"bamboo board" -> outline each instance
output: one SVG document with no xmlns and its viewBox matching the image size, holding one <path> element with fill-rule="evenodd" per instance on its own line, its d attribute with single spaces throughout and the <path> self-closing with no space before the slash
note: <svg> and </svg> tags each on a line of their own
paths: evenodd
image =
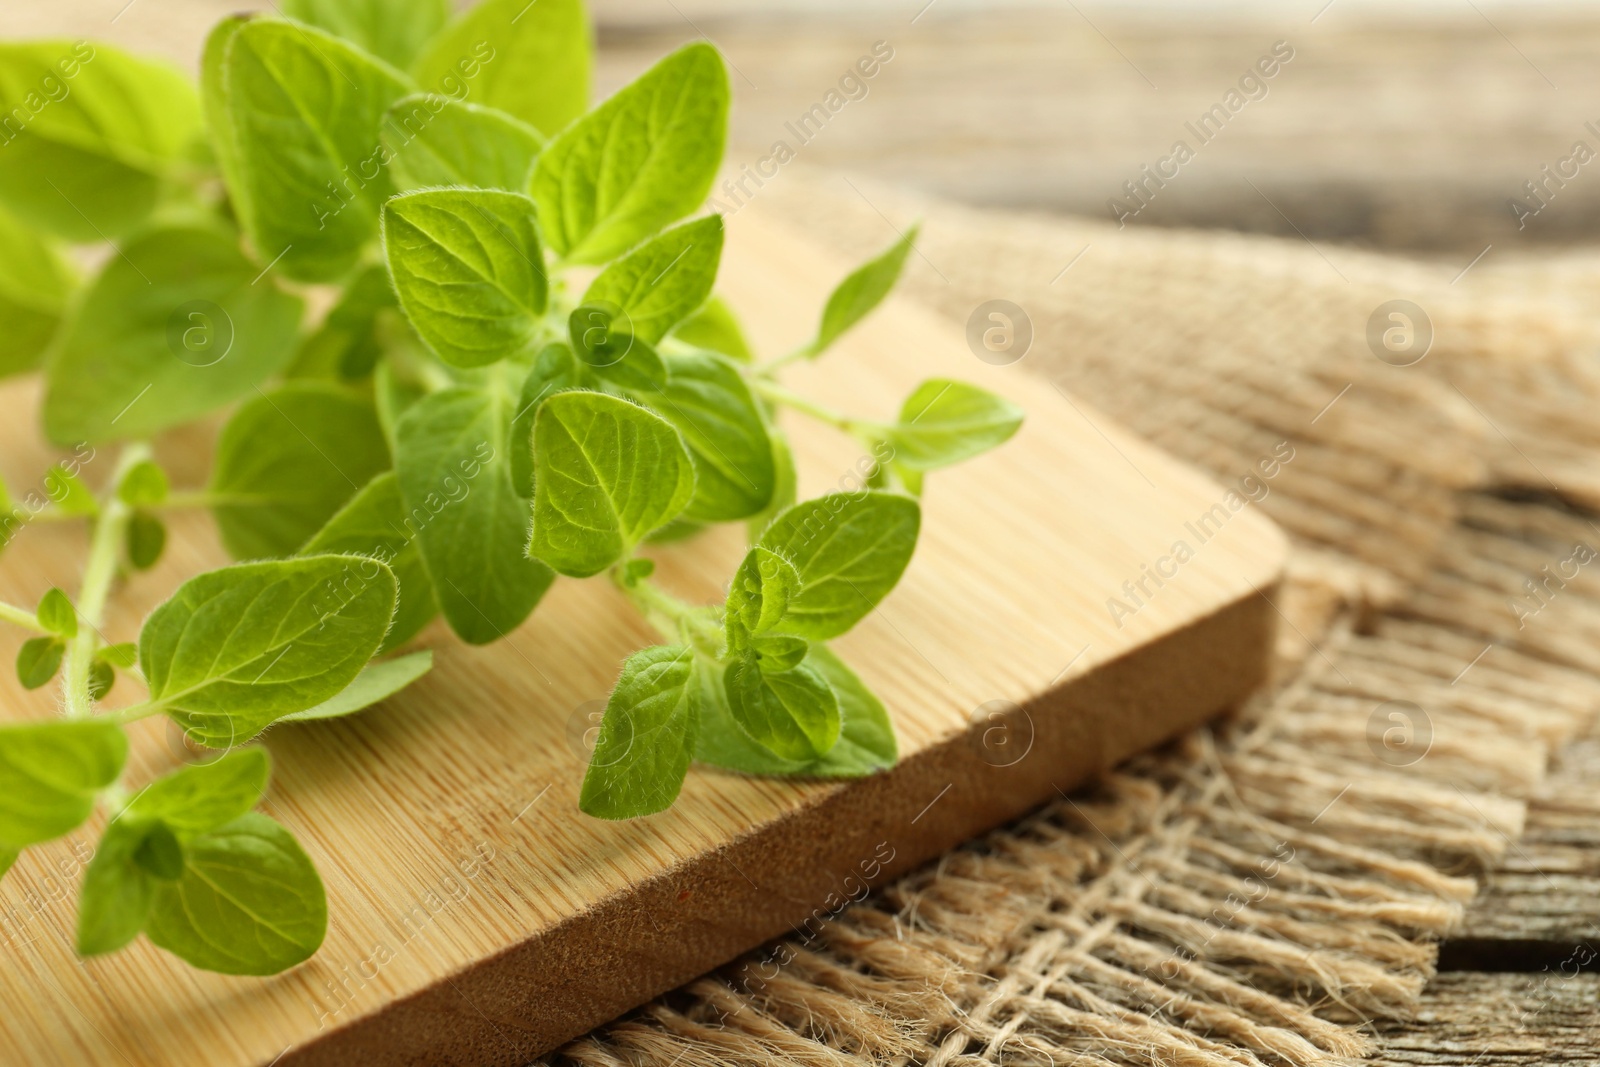
<svg viewBox="0 0 1600 1067">
<path fill-rule="evenodd" d="M 422 638 L 438 655 L 435 672 L 388 704 L 347 722 L 277 727 L 266 736 L 277 770 L 264 810 L 291 826 L 318 864 L 330 893 L 330 934 L 314 960 L 270 981 L 199 974 L 141 940 L 122 954 L 82 963 L 71 952 L 77 873 L 99 826 L 26 853 L 0 887 L 0 1062 L 55 1064 L 517 1064 L 788 929 L 821 922 L 841 902 L 1240 700 L 1264 676 L 1285 539 L 1249 507 L 1233 515 L 1139 611 L 1115 624 L 1106 606 L 1226 494 L 1017 365 L 990 367 L 970 352 L 960 327 L 893 301 L 817 366 L 800 368 L 791 384 L 855 412 L 889 418 L 920 379 L 960 376 L 1013 398 L 1029 412 L 1026 427 L 1007 447 L 930 480 L 922 540 L 905 580 L 876 613 L 834 646 L 890 706 L 904 757 L 893 772 L 849 784 L 753 780 L 697 767 L 673 811 L 625 825 L 589 820 L 575 808 L 585 757 L 578 740 L 626 654 L 654 639 L 607 583 L 559 581 L 529 623 L 497 646 L 470 650 L 436 626 Z M 765 352 L 785 351 L 808 335 L 827 290 L 846 270 L 751 209 L 732 218 L 721 286 Z M 121 589 L 107 635 L 131 640 L 141 615 L 181 578 L 223 561 L 207 519 L 178 522 L 165 561 Z M 31 604 L 51 583 L 73 587 L 83 538 L 65 529 L 29 528 L 0 562 L 0 598 Z M 662 584 L 694 600 L 715 601 L 743 550 L 739 529 L 656 551 Z M 791 419 L 805 496 L 850 484 L 858 449 L 809 423 Z M 4 389 L 3 468 L 17 488 L 49 460 L 27 436 L 35 395 L 26 384 Z M 175 765 L 179 747 L 160 722 L 140 723 L 129 779 L 134 785 Z M 0 686 L 0 717 L 19 720 L 49 713 L 51 696 L 21 693 L 9 671 Z M 170 462 L 203 473 L 202 445 L 182 440 L 165 448 Z M 89 477 L 111 465 L 109 450 L 88 463 Z M 123 680 L 113 699 L 136 699 L 135 683 Z M 4 634 L 0 657 L 9 663 L 18 641 Z"/>
</svg>

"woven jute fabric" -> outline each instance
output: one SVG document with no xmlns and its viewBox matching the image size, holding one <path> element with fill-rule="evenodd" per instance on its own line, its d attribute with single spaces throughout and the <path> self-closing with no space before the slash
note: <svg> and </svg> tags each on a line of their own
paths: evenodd
<svg viewBox="0 0 1600 1067">
<path fill-rule="evenodd" d="M 1372 1021 L 1406 1015 L 1433 972 L 1438 946 L 1478 887 L 1474 873 L 1512 847 L 1553 748 L 1588 728 L 1600 703 L 1600 598 L 1585 574 L 1600 538 L 1586 506 L 1600 504 L 1595 339 L 1583 311 L 1600 275 L 1579 259 L 1563 280 L 1533 280 L 1509 266 L 1470 272 L 1299 242 L 1117 228 L 1090 221 L 978 212 L 798 169 L 775 180 L 744 209 L 791 220 L 852 258 L 870 255 L 920 216 L 925 228 L 905 289 L 964 328 L 974 307 L 1001 298 L 1026 311 L 1034 338 L 1017 371 L 1044 374 L 1089 405 L 1082 417 L 1116 419 L 1226 483 L 1235 483 L 1285 439 L 1296 451 L 1259 503 L 1294 539 L 1272 685 L 1232 718 L 1119 768 L 1094 786 L 955 851 L 865 899 L 572 1043 L 554 1058 L 580 1064 L 1316 1064 L 1346 1061 L 1373 1052 Z M 1400 298 L 1423 310 L 1434 338 L 1420 362 L 1378 358 L 1367 336 L 1374 310 Z"/>
</svg>

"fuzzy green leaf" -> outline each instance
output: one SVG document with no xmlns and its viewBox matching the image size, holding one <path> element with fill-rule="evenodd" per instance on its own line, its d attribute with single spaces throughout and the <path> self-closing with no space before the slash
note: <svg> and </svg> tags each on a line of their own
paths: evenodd
<svg viewBox="0 0 1600 1067">
<path fill-rule="evenodd" d="M 380 647 L 394 610 L 397 590 L 392 571 L 371 558 L 332 555 L 236 565 L 192 578 L 147 619 L 140 637 L 140 661 L 152 697 L 195 741 L 222 749 L 249 739 L 283 716 L 316 706 L 347 687 Z"/>
<path fill-rule="evenodd" d="M 897 464 L 910 470 L 925 471 L 956 464 L 999 446 L 1015 434 L 1023 422 L 1024 412 L 1011 402 L 979 388 L 958 381 L 935 379 L 923 382 L 904 403 L 898 423 L 889 430 Z"/>
<path fill-rule="evenodd" d="M 653 345 L 707 301 L 717 274 L 723 243 L 723 219 L 717 214 L 670 229 L 607 267 L 589 287 L 584 296 L 584 304 L 606 304 L 619 308 L 625 317 L 625 331 Z"/>
<path fill-rule="evenodd" d="M 383 131 L 384 142 L 395 158 L 391 165 L 396 186 L 403 190 L 442 186 L 462 186 L 518 192 L 525 192 L 534 161 L 546 142 L 536 129 L 502 111 L 436 94 L 418 94 L 402 98 L 390 110 Z"/>
<path fill-rule="evenodd" d="M 75 283 L 74 273 L 50 243 L 8 213 L 0 210 L 0 378 L 37 368 L 61 321 Z"/>
<path fill-rule="evenodd" d="M 403 690 L 431 670 L 433 659 L 432 651 L 423 651 L 386 661 L 370 663 L 345 690 L 314 708 L 285 717 L 282 721 L 293 722 L 320 720 L 342 717 L 364 710 Z"/>
<path fill-rule="evenodd" d="M 264 748 L 250 747 L 234 750 L 210 762 L 185 766 L 156 780 L 137 793 L 127 806 L 122 817 L 136 820 L 164 822 L 183 838 L 217 829 L 252 810 L 265 792 L 270 778 L 272 760 Z"/>
<path fill-rule="evenodd" d="M 79 899 L 77 938 L 77 949 L 80 956 L 91 957 L 115 951 L 130 943 L 143 929 L 154 895 L 156 880 L 135 859 L 152 828 L 149 824 L 120 818 L 109 824 L 96 847 L 94 856 L 85 873 Z"/>
<path fill-rule="evenodd" d="M 581 0 L 484 0 L 440 33 L 414 66 L 415 77 L 423 90 L 471 100 L 507 112 L 550 137 L 584 112 L 588 105 L 593 46 L 588 18 Z"/>
<path fill-rule="evenodd" d="M 88 693 L 92 701 L 99 702 L 107 696 L 114 687 L 116 679 L 116 674 L 114 669 L 110 664 L 100 660 L 93 660 L 90 665 L 88 677 Z"/>
<path fill-rule="evenodd" d="M 794 565 L 782 556 L 758 545 L 750 549 L 734 576 L 725 605 L 725 628 L 729 647 L 738 651 L 748 646 L 750 637 L 772 630 L 783 620 L 790 600 L 800 593 L 802 585 L 800 576 Z"/>
<path fill-rule="evenodd" d="M 605 707 L 598 738 L 582 787 L 579 806 L 586 814 L 610 820 L 635 818 L 668 809 L 677 798 L 694 751 L 699 725 L 699 690 L 692 684 L 696 659 L 689 648 L 658 645 L 630 655 Z"/>
<path fill-rule="evenodd" d="M 839 738 L 841 722 L 838 701 L 824 675 L 803 663 L 785 671 L 770 673 L 763 671 L 757 657 L 749 653 L 728 664 L 724 678 L 729 710 L 741 729 L 760 746 L 784 760 L 811 761 L 829 752 Z"/>
<path fill-rule="evenodd" d="M 200 132 L 200 107 L 193 87 L 179 71 L 165 63 L 136 58 L 104 43 L 47 40 L 0 43 L 0 110 L 8 119 L 0 136 L 0 201 L 32 224 L 78 242 L 100 242 L 129 232 L 151 213 L 189 145 Z"/>
<path fill-rule="evenodd" d="M 165 524 L 157 517 L 149 513 L 141 511 L 130 516 L 126 531 L 126 556 L 128 564 L 136 571 L 143 571 L 154 567 L 164 553 L 167 537 Z"/>
<path fill-rule="evenodd" d="M 375 234 L 379 208 L 394 192 L 380 143 L 380 126 L 389 107 L 413 87 L 401 73 L 342 40 L 317 29 L 278 19 L 258 18 L 218 31 L 212 40 L 222 56 L 209 56 L 207 65 L 219 68 L 205 97 L 214 138 L 229 141 L 217 148 L 234 207 L 262 260 L 291 277 L 306 281 L 332 281 L 350 269 Z"/>
<path fill-rule="evenodd" d="M 750 541 L 755 542 L 774 519 L 796 503 L 797 497 L 797 472 L 792 450 L 789 445 L 787 436 L 778 426 L 768 426 L 768 433 L 771 441 L 774 476 L 774 487 L 771 499 L 765 508 L 747 520 L 747 533 Z"/>
<path fill-rule="evenodd" d="M 534 476 L 532 430 L 539 408 L 545 400 L 559 392 L 582 387 L 583 375 L 572 348 L 565 343 L 553 343 L 542 349 L 521 389 L 515 418 L 511 426 L 510 443 L 514 482 L 519 494 L 530 501 L 534 495 Z"/>
<path fill-rule="evenodd" d="M 58 636 L 68 639 L 74 638 L 78 631 L 78 624 L 76 611 L 72 603 L 65 593 L 58 588 L 51 588 L 42 598 L 36 610 L 36 617 L 41 626 Z"/>
<path fill-rule="evenodd" d="M 127 742 L 121 727 L 105 721 L 78 720 L 0 727 L 0 846 L 14 850 L 62 836 L 83 823 L 93 811 L 95 796 L 118 778 L 127 757 Z"/>
<path fill-rule="evenodd" d="M 383 235 L 390 269 L 401 306 L 423 340 L 446 362 L 463 368 L 491 364 L 526 348 L 533 340 L 546 306 L 547 284 L 532 201 L 523 195 L 490 190 L 438 189 L 407 194 L 389 201 L 383 212 Z"/>
<path fill-rule="evenodd" d="M 687 519 L 703 522 L 720 522 L 752 517 L 767 506 L 775 490 L 777 473 L 767 422 L 743 375 L 730 360 L 709 351 L 670 356 L 666 362 L 668 381 L 660 397 L 639 396 L 679 430 L 695 462 L 696 493 L 685 513 Z"/>
<path fill-rule="evenodd" d="M 241 407 L 227 423 L 218 441 L 210 490 L 219 500 L 213 509 L 225 546 L 237 559 L 289 556 L 306 544 L 358 490 L 390 465 L 388 449 L 371 402 L 355 392 L 324 383 L 302 380 L 263 394 Z"/>
<path fill-rule="evenodd" d="M 145 924 L 150 941 L 199 968 L 226 974 L 260 976 L 279 973 L 309 958 L 320 947 L 326 932 L 327 908 L 324 888 L 313 863 L 287 828 L 265 816 L 252 813 L 186 843 L 186 868 L 180 880 L 158 886 Z"/>
<path fill-rule="evenodd" d="M 47 435 L 58 444 L 144 438 L 199 417 L 248 394 L 285 366 L 293 353 L 303 302 L 282 292 L 239 252 L 236 240 L 218 229 L 178 227 L 150 230 L 125 244 L 106 264 L 65 326 L 47 367 L 44 418 Z"/>
<path fill-rule="evenodd" d="M 31 691 L 41 688 L 53 679 L 60 667 L 65 651 L 65 644 L 57 637 L 38 637 L 27 640 L 20 647 L 16 662 L 17 677 L 24 688 Z"/>
<path fill-rule="evenodd" d="M 530 184 L 548 243 L 570 262 L 602 263 L 697 209 L 706 198 L 722 158 L 727 132 L 729 85 L 723 60 L 712 45 L 698 42 L 677 50 L 556 137 L 538 158 Z"/>
<path fill-rule="evenodd" d="M 754 359 L 754 353 L 735 314 L 721 297 L 712 296 L 695 312 L 673 330 L 672 336 L 690 345 L 717 352 L 741 363 L 751 363 Z"/>
<path fill-rule="evenodd" d="M 371 556 L 389 565 L 399 584 L 399 599 L 393 622 L 379 652 L 380 656 L 410 642 L 438 613 L 438 602 L 422 556 L 418 538 L 419 520 L 407 514 L 397 476 L 391 471 L 376 476 L 306 543 L 302 555 L 338 554 Z"/>
<path fill-rule="evenodd" d="M 96 659 L 108 663 L 114 667 L 126 670 L 136 666 L 138 652 L 136 643 L 119 643 L 101 648 L 96 654 Z"/>
<path fill-rule="evenodd" d="M 823 313 L 817 337 L 806 349 L 813 358 L 821 354 L 841 336 L 864 318 L 884 300 L 897 282 L 919 232 L 919 226 L 914 226 L 886 251 L 847 276 L 831 295 Z"/>
<path fill-rule="evenodd" d="M 486 644 L 509 634 L 527 618 L 555 578 L 549 567 L 525 555 L 529 501 L 517 492 L 510 457 L 510 426 L 515 414 L 512 398 L 498 391 L 457 387 L 432 394 L 410 407 L 398 426 L 397 471 L 410 529 L 414 532 L 444 616 L 457 635 L 471 644 Z"/>
<path fill-rule="evenodd" d="M 560 393 L 544 402 L 534 423 L 535 489 L 530 555 L 549 563 L 557 572 L 578 578 L 595 575 L 627 555 L 650 532 L 676 517 L 694 495 L 694 464 L 672 426 L 644 408 L 607 394 L 576 391 Z"/>
<path fill-rule="evenodd" d="M 408 68 L 436 33 L 444 27 L 451 15 L 450 0 L 283 0 L 281 11 L 286 16 L 317 27 L 342 38 L 402 70 Z"/>
<path fill-rule="evenodd" d="M 166 501 L 170 488 L 167 476 L 161 467 L 153 461 L 145 460 L 136 464 L 126 472 L 117 488 L 118 499 L 131 507 L 140 508 L 158 507 Z"/>
<path fill-rule="evenodd" d="M 667 379 L 666 365 L 652 345 L 626 332 L 626 318 L 614 304 L 583 304 L 569 315 L 569 334 L 574 352 L 590 373 L 603 380 L 632 393 L 656 394 L 664 390 Z"/>
<path fill-rule="evenodd" d="M 294 378 L 314 378 L 332 381 L 357 381 L 372 374 L 384 352 L 384 339 L 381 333 L 386 313 L 398 308 L 386 267 L 374 265 L 362 270 L 346 287 L 316 330 L 301 342 L 287 376 Z"/>
<path fill-rule="evenodd" d="M 800 575 L 802 591 L 789 602 L 781 628 L 785 632 L 815 640 L 827 640 L 847 632 L 894 588 L 912 557 L 920 526 L 920 508 L 915 500 L 901 495 L 873 492 L 831 494 L 796 505 L 778 517 L 760 538 L 759 545 L 791 561 Z"/>
<path fill-rule="evenodd" d="M 837 656 L 821 644 L 812 644 L 805 661 L 825 678 L 838 699 L 841 721 L 839 740 L 821 759 L 809 761 L 783 760 L 749 738 L 733 719 L 718 674 L 707 671 L 702 682 L 702 723 L 695 755 L 697 761 L 749 774 L 818 777 L 858 777 L 894 766 L 898 754 L 894 732 L 883 704 Z"/>
</svg>

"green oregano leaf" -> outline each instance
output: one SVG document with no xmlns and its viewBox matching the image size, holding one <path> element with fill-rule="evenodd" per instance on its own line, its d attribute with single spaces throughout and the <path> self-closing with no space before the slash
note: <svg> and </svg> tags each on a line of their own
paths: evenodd
<svg viewBox="0 0 1600 1067">
<path fill-rule="evenodd" d="M 434 660 L 432 651 L 422 651 L 390 660 L 370 663 L 345 690 L 314 708 L 285 717 L 282 722 L 312 721 L 343 717 L 366 709 L 400 692 L 430 671 Z"/>
<path fill-rule="evenodd" d="M 725 605 L 724 616 L 727 641 L 730 649 L 741 650 L 747 647 L 752 636 L 767 633 L 782 622 L 791 599 L 800 593 L 802 586 L 800 574 L 793 564 L 776 552 L 757 546 L 749 550 L 734 576 Z"/>
<path fill-rule="evenodd" d="M 160 881 L 175 881 L 182 877 L 186 866 L 183 848 L 177 837 L 165 823 L 158 822 L 151 826 L 134 854 L 134 862 L 144 871 Z"/>
<path fill-rule="evenodd" d="M 137 664 L 138 649 L 135 643 L 119 643 L 103 647 L 96 652 L 96 659 L 107 663 L 114 667 L 126 670 L 134 668 Z"/>
<path fill-rule="evenodd" d="M 694 750 L 699 726 L 699 691 L 692 683 L 696 660 L 690 648 L 660 645 L 630 655 L 609 698 L 580 795 L 580 809 L 594 817 L 614 820 L 639 817 L 668 809 L 678 796 Z"/>
<path fill-rule="evenodd" d="M 227 142 L 217 147 L 234 208 L 263 263 L 303 281 L 332 281 L 349 270 L 375 234 L 379 207 L 394 193 L 379 132 L 387 108 L 414 88 L 408 79 L 385 63 L 320 30 L 277 19 L 257 18 L 218 32 L 213 40 L 222 57 L 207 57 L 221 69 L 205 99 L 214 140 Z"/>
<path fill-rule="evenodd" d="M 535 163 L 531 187 L 548 243 L 570 262 L 602 263 L 698 208 L 707 196 L 721 161 L 726 140 L 729 88 L 724 62 L 713 46 L 697 42 L 675 52 L 554 138 Z"/>
<path fill-rule="evenodd" d="M 383 210 L 383 237 L 390 269 L 402 308 L 424 342 L 447 363 L 463 367 L 481 367 L 523 350 L 532 342 L 547 304 L 547 282 L 532 201 L 520 194 L 490 190 L 436 189 L 407 194 L 391 200 Z"/>
<path fill-rule="evenodd" d="M 717 214 L 670 229 L 608 266 L 587 289 L 583 303 L 608 305 L 621 309 L 632 335 L 654 345 L 707 300 L 715 281 L 723 244 L 723 219 Z"/>
<path fill-rule="evenodd" d="M 136 58 L 108 44 L 61 40 L 0 43 L 0 97 L 9 119 L 4 134 L 5 165 L 0 168 L 0 201 L 32 224 L 74 241 L 99 242 L 129 233 L 151 213 L 200 127 L 200 107 L 193 88 L 181 72 L 166 63 Z"/>
<path fill-rule="evenodd" d="M 75 283 L 74 273 L 50 242 L 5 211 L 0 211 L 0 378 L 37 368 L 60 324 Z"/>
<path fill-rule="evenodd" d="M 117 780 L 127 758 L 127 740 L 121 728 L 112 722 L 89 720 L 62 720 L 32 724 L 0 727 L 0 846 L 15 850 L 63 836 L 89 819 L 97 794 Z"/>
<path fill-rule="evenodd" d="M 303 340 L 287 373 L 288 377 L 350 382 L 363 379 L 374 373 L 385 348 L 384 326 L 386 313 L 398 308 L 387 270 L 381 266 L 373 265 L 361 271 L 346 287 L 316 330 Z"/>
<path fill-rule="evenodd" d="M 672 332 L 672 336 L 690 345 L 717 352 L 741 363 L 751 363 L 754 359 L 754 353 L 735 314 L 721 297 L 712 296 L 695 312 L 677 326 Z"/>
<path fill-rule="evenodd" d="M 893 767 L 898 755 L 895 735 L 884 706 L 834 653 L 822 644 L 811 644 L 805 662 L 826 678 L 838 701 L 841 720 L 839 741 L 820 759 L 808 761 L 783 760 L 749 738 L 732 717 L 718 671 L 701 668 L 702 718 L 695 758 L 701 762 L 749 774 L 812 777 L 857 777 Z"/>
<path fill-rule="evenodd" d="M 801 591 L 788 601 L 782 631 L 813 640 L 827 640 L 847 632 L 893 589 L 911 559 L 920 527 L 920 506 L 909 497 L 874 491 L 829 494 L 794 506 L 773 521 L 757 544 L 789 560 L 800 574 Z"/>
<path fill-rule="evenodd" d="M 136 508 L 149 508 L 158 507 L 165 503 L 170 489 L 168 479 L 163 469 L 153 461 L 145 460 L 136 464 L 125 473 L 117 487 L 117 497 L 126 505 Z"/>
<path fill-rule="evenodd" d="M 521 389 L 516 415 L 511 425 L 511 458 L 514 482 L 519 495 L 531 501 L 534 494 L 534 476 L 532 430 L 538 410 L 545 400 L 559 392 L 582 387 L 584 376 L 572 348 L 568 344 L 558 342 L 546 346 L 539 354 Z"/>
<path fill-rule="evenodd" d="M 536 129 L 502 111 L 433 93 L 405 96 L 392 106 L 383 129 L 383 140 L 394 158 L 391 168 L 396 185 L 401 191 L 441 186 L 462 186 L 518 192 L 525 192 L 534 161 L 546 142 Z"/>
<path fill-rule="evenodd" d="M 19 681 L 25 689 L 36 690 L 48 684 L 55 676 L 60 667 L 65 651 L 65 644 L 59 638 L 47 637 L 37 637 L 25 641 L 20 648 L 16 662 L 16 670 Z"/>
<path fill-rule="evenodd" d="M 266 748 L 248 747 L 233 750 L 210 762 L 187 765 L 154 781 L 136 794 L 121 817 L 146 822 L 159 820 L 181 836 L 188 837 L 218 828 L 251 811 L 265 793 L 271 775 L 271 760 Z"/>
<path fill-rule="evenodd" d="M 741 371 L 728 359 L 710 352 L 694 352 L 666 358 L 667 382 L 660 396 L 639 396 L 680 431 L 695 463 L 696 493 L 684 516 L 700 523 L 730 521 L 754 516 L 767 506 L 775 491 L 777 475 L 767 422 Z"/>
<path fill-rule="evenodd" d="M 317 381 L 295 381 L 243 404 L 225 426 L 217 442 L 210 492 L 216 499 L 213 509 L 225 547 L 237 559 L 289 556 L 299 550 L 362 487 L 390 465 L 388 448 L 371 401 L 352 390 Z"/>
<path fill-rule="evenodd" d="M 66 517 L 92 517 L 99 513 L 99 505 L 93 493 L 77 473 L 58 462 L 48 469 L 43 479 L 44 488 L 56 511 Z"/>
<path fill-rule="evenodd" d="M 762 510 L 751 516 L 747 522 L 748 539 L 755 542 L 775 518 L 797 502 L 797 474 L 795 462 L 786 434 L 778 426 L 769 426 L 767 430 L 771 443 L 774 484 L 771 500 Z"/>
<path fill-rule="evenodd" d="M 238 251 L 236 238 L 211 228 L 175 227 L 150 230 L 124 244 L 90 285 L 66 325 L 46 368 L 45 429 L 51 440 L 63 445 L 149 437 L 244 397 L 284 367 L 293 354 L 303 302 L 282 292 Z"/>
<path fill-rule="evenodd" d="M 470 644 L 485 644 L 502 638 L 524 622 L 555 578 L 550 568 L 526 555 L 529 501 L 517 491 L 510 458 L 510 427 L 516 413 L 512 398 L 500 390 L 457 387 L 433 393 L 409 409 L 399 423 L 396 468 L 407 515 L 407 529 L 415 535 L 444 616 L 455 633 Z"/>
<path fill-rule="evenodd" d="M 315 706 L 347 687 L 380 647 L 393 613 L 398 589 L 390 569 L 367 557 L 332 555 L 236 565 L 192 578 L 147 619 L 140 637 L 140 661 L 153 701 L 200 743 L 223 748 L 249 739 L 283 716 Z"/>
<path fill-rule="evenodd" d="M 186 862 L 182 878 L 157 886 L 144 929 L 152 942 L 199 968 L 226 974 L 262 976 L 279 973 L 308 959 L 321 946 L 327 928 L 326 893 L 313 863 L 287 828 L 265 816 L 251 813 L 185 842 Z"/>
<path fill-rule="evenodd" d="M 760 670 L 765 674 L 781 673 L 796 668 L 806 657 L 810 645 L 805 639 L 782 634 L 757 636 L 751 639 L 750 650 L 755 656 Z"/>
<path fill-rule="evenodd" d="M 724 678 L 729 710 L 739 726 L 756 743 L 782 759 L 808 761 L 825 755 L 838 740 L 840 729 L 839 702 L 822 673 L 802 663 L 785 671 L 767 673 L 753 653 L 746 653 L 727 665 Z"/>
<path fill-rule="evenodd" d="M 423 90 L 461 98 L 470 94 L 472 101 L 505 111 L 550 137 L 583 113 L 588 105 L 593 45 L 587 16 L 581 0 L 484 0 L 442 31 L 415 64 L 414 75 Z"/>
<path fill-rule="evenodd" d="M 119 950 L 132 941 L 143 929 L 154 894 L 156 880 L 136 859 L 152 827 L 133 820 L 115 819 L 106 828 L 85 873 L 79 896 L 77 936 L 77 951 L 82 956 L 91 957 Z"/>
<path fill-rule="evenodd" d="M 433 585 L 422 558 L 419 534 L 428 516 L 408 514 L 396 473 L 387 471 L 375 477 L 310 539 L 300 553 L 306 555 L 337 554 L 370 556 L 390 566 L 399 584 L 399 598 L 392 625 L 378 653 L 383 655 L 411 641 L 439 612 Z"/>
<path fill-rule="evenodd" d="M 128 564 L 135 570 L 142 571 L 154 567 L 164 553 L 167 536 L 165 524 L 155 515 L 139 510 L 130 516 L 126 530 L 126 556 Z"/>
<path fill-rule="evenodd" d="M 101 660 L 96 660 L 91 662 L 88 679 L 88 690 L 91 700 L 98 702 L 108 695 L 115 685 L 116 676 L 114 668 L 109 664 Z"/>
<path fill-rule="evenodd" d="M 450 0 L 283 0 L 281 11 L 286 16 L 317 27 L 342 38 L 402 70 L 408 68 L 431 39 L 449 20 L 451 12 Z"/>
<path fill-rule="evenodd" d="M 992 393 L 956 380 L 934 379 L 922 383 L 904 403 L 898 423 L 889 430 L 897 465 L 911 470 L 926 471 L 958 463 L 996 447 L 1008 440 L 1021 426 L 1024 414 L 1018 406 Z"/>
<path fill-rule="evenodd" d="M 882 302 L 897 282 L 919 232 L 919 226 L 913 226 L 893 246 L 846 277 L 831 295 L 823 313 L 817 337 L 805 349 L 811 357 L 819 356 L 840 337 L 864 318 Z"/>
<path fill-rule="evenodd" d="M 626 317 L 613 304 L 584 304 L 569 314 L 569 333 L 573 350 L 588 371 L 598 378 L 632 393 L 654 394 L 662 391 L 667 381 L 666 366 L 652 345 L 626 332 Z"/>
<path fill-rule="evenodd" d="M 41 626 L 60 637 L 68 639 L 75 637 L 78 631 L 78 625 L 76 609 L 63 591 L 58 588 L 51 588 L 42 598 L 36 610 L 36 617 Z"/>
<path fill-rule="evenodd" d="M 561 393 L 543 402 L 534 427 L 535 488 L 530 554 L 572 577 L 591 577 L 628 555 L 647 534 L 679 515 L 694 493 L 694 464 L 672 426 L 642 407 L 606 394 L 578 391 Z"/>
</svg>

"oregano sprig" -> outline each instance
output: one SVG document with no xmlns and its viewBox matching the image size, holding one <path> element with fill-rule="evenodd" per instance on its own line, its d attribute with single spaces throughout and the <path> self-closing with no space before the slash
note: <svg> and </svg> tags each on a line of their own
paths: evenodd
<svg viewBox="0 0 1600 1067">
<path fill-rule="evenodd" d="M 609 580 L 662 637 L 622 663 L 578 797 L 581 811 L 605 820 L 641 817 L 670 807 L 697 763 L 760 776 L 856 777 L 892 766 L 898 750 L 888 709 L 829 647 L 890 595 L 915 554 L 925 474 L 1002 445 L 1023 419 L 1015 405 L 961 381 L 928 380 L 888 420 L 839 412 L 781 384 L 782 366 L 827 352 L 891 292 L 915 243 L 915 227 L 837 286 L 812 337 L 779 359 L 759 362 L 733 310 L 716 293 L 724 220 L 699 212 L 726 145 L 729 84 L 724 60 L 705 42 L 681 48 L 591 110 L 592 36 L 580 0 L 486 0 L 454 19 L 443 0 L 291 0 L 280 17 L 230 16 L 207 39 L 199 84 L 107 45 L 46 41 L 0 47 L 0 103 L 49 76 L 72 84 L 0 157 L 0 374 L 41 371 L 46 435 L 75 453 L 41 476 L 45 492 L 17 500 L 0 484 L 0 548 L 33 523 L 83 522 L 90 540 L 77 590 L 49 589 L 34 607 L 0 604 L 0 622 L 23 633 L 16 673 L 29 689 L 59 681 L 59 716 L 0 728 L 0 875 L 28 848 L 74 832 L 101 813 L 100 845 L 83 881 L 77 947 L 92 957 L 143 938 L 201 968 L 244 976 L 277 973 L 311 956 L 329 920 L 321 878 L 290 830 L 254 809 L 270 787 L 270 760 L 258 738 L 285 722 L 304 729 L 372 707 L 427 675 L 434 651 L 415 647 L 435 619 L 468 644 L 497 642 L 526 620 L 556 580 Z M 235 564 L 184 580 L 132 635 L 105 632 L 109 598 L 161 561 L 171 513 L 205 508 Z M 719 522 L 744 523 L 751 543 L 721 603 L 691 604 L 653 581 L 654 557 Z M 799 501 L 784 409 L 848 433 L 870 456 L 869 488 Z M 145 781 L 128 779 L 128 726 L 159 715 L 212 755 Z M 223 412 L 205 485 L 178 485 L 156 456 L 165 433 Z M 120 238 L 80 284 L 66 246 Z"/>
</svg>

